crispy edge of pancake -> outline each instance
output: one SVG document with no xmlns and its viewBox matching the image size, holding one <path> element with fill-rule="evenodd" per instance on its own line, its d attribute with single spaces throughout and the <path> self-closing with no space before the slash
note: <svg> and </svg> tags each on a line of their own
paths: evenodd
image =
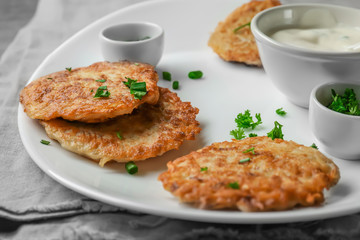
<svg viewBox="0 0 360 240">
<path fill-rule="evenodd" d="M 272 140 L 267 137 L 255 137 L 242 140 L 234 140 L 230 142 L 216 143 L 167 163 L 168 170 L 159 175 L 158 179 L 163 183 L 164 189 L 170 192 L 182 202 L 193 204 L 199 208 L 210 209 L 236 209 L 247 212 L 260 211 L 286 210 L 299 206 L 317 206 L 324 202 L 323 189 L 328 189 L 336 184 L 340 177 L 339 169 L 333 162 L 316 149 L 298 144 L 292 141 L 287 141 L 279 139 Z M 235 182 L 239 183 L 239 189 L 233 189 L 228 185 Z M 244 153 L 247 149 L 254 147 L 255 155 L 250 152 Z M 250 162 L 239 163 L 240 159 L 250 158 Z M 205 167 L 209 168 L 205 171 L 200 170 Z"/>
<path fill-rule="evenodd" d="M 30 118 L 44 120 L 49 120 L 60 117 L 71 121 L 94 122 L 102 122 L 114 117 L 130 113 L 141 104 L 146 103 L 154 104 L 158 101 L 159 95 L 157 84 L 158 80 L 158 76 L 153 66 L 148 64 L 125 61 L 119 62 L 98 62 L 86 67 L 77 68 L 70 71 L 66 70 L 53 73 L 39 78 L 28 84 L 20 93 L 20 102 L 23 106 L 26 113 Z M 147 94 L 140 100 L 134 98 L 129 89 L 122 81 L 127 81 L 125 77 L 136 79 L 140 82 L 146 82 Z M 100 86 L 106 86 L 110 93 L 110 97 L 94 98 L 95 93 Z M 98 79 L 106 79 L 106 83 L 97 82 Z"/>
<path fill-rule="evenodd" d="M 219 57 L 226 61 L 232 61 L 245 63 L 246 65 L 262 66 L 262 65 L 255 39 L 249 27 L 245 27 L 234 33 L 234 29 L 244 24 L 251 22 L 252 18 L 259 12 L 264 10 L 282 4 L 277 0 L 267 0 L 263 1 L 253 0 L 237 8 L 227 16 L 225 20 L 219 23 L 210 37 L 208 41 L 208 44 Z"/>
<path fill-rule="evenodd" d="M 99 166 L 103 166 L 108 162 L 112 160 L 119 162 L 136 161 L 144 160 L 153 157 L 159 156 L 168 151 L 174 149 L 178 149 L 184 140 L 194 140 L 196 135 L 201 131 L 196 116 L 199 111 L 188 102 L 182 102 L 177 95 L 166 88 L 159 88 L 160 92 L 159 102 L 155 105 L 144 104 L 131 115 L 122 116 L 107 122 L 95 124 L 87 123 L 71 122 L 60 119 L 56 119 L 47 121 L 40 121 L 49 137 L 59 142 L 63 148 L 87 157 L 99 162 Z M 123 139 L 119 139 L 117 135 L 117 131 L 122 128 L 121 133 Z M 150 121 L 151 126 L 147 126 L 149 119 L 155 119 Z M 155 117 L 150 115 L 155 113 Z"/>
</svg>

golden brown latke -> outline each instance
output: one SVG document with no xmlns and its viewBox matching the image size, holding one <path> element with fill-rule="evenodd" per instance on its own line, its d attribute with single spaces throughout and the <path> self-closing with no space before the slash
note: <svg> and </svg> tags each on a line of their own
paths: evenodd
<svg viewBox="0 0 360 240">
<path fill-rule="evenodd" d="M 136 64 L 128 61 L 120 62 L 101 62 L 95 63 L 87 67 L 61 71 L 44 76 L 32 82 L 21 91 L 20 96 L 20 102 L 24 105 L 24 110 L 28 116 L 35 119 L 48 120 L 60 117 L 69 120 L 76 120 L 84 122 L 101 122 L 114 117 L 125 114 L 130 113 L 141 104 L 146 102 L 152 104 L 157 102 L 159 95 L 157 84 L 158 76 L 153 66 L 141 63 Z M 138 82 L 146 82 L 147 94 L 140 100 L 135 99 L 128 88 L 122 81 L 128 82 L 126 77 L 138 80 Z M 100 86 L 106 86 L 110 93 L 110 97 L 94 98 L 95 93 Z M 104 83 L 95 80 L 106 79 Z"/>
<path fill-rule="evenodd" d="M 193 140 L 200 131 L 199 122 L 195 119 L 198 112 L 197 108 L 191 106 L 190 102 L 182 102 L 178 96 L 174 93 L 165 88 L 159 88 L 160 92 L 160 97 L 157 105 L 143 104 L 131 114 L 121 116 L 103 123 L 91 123 L 71 122 L 61 119 L 57 119 L 46 121 L 40 121 L 49 137 L 60 142 L 61 146 L 68 150 L 88 157 L 98 162 L 102 166 L 110 160 L 114 160 L 118 162 L 137 161 L 142 160 L 161 155 L 166 152 L 173 149 L 178 149 L 184 140 Z M 118 132 L 122 139 L 117 136 Z"/>
<path fill-rule="evenodd" d="M 231 61 L 242 62 L 246 64 L 260 66 L 262 65 L 254 37 L 248 25 L 234 33 L 234 29 L 245 24 L 249 23 L 256 14 L 261 11 L 281 4 L 278 0 L 268 0 L 262 1 L 254 0 L 245 4 L 244 4 L 236 9 L 226 18 L 224 22 L 219 22 L 217 27 L 210 37 L 208 44 L 220 57 L 226 61 Z"/>
<path fill-rule="evenodd" d="M 311 206 L 320 204 L 324 201 L 323 188 L 328 189 L 337 183 L 340 177 L 339 169 L 333 162 L 316 149 L 298 144 L 292 141 L 277 139 L 273 140 L 267 137 L 255 137 L 229 142 L 216 143 L 177 159 L 167 164 L 168 170 L 159 176 L 165 189 L 169 191 L 183 202 L 192 203 L 201 208 L 212 209 L 238 209 L 242 211 L 266 211 L 291 209 L 296 206 Z M 240 163 L 241 159 L 251 158 L 246 162 Z M 236 188 L 238 183 L 238 189 L 231 188 L 230 185 Z M 207 170 L 200 170 L 207 167 Z M 250 151 L 252 147 L 254 152 Z"/>
</svg>

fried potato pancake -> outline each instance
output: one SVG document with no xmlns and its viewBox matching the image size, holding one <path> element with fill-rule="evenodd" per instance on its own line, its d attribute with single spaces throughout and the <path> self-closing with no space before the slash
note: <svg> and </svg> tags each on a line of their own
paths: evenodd
<svg viewBox="0 0 360 240">
<path fill-rule="evenodd" d="M 166 152 L 173 149 L 178 149 L 184 140 L 193 140 L 200 131 L 199 122 L 195 119 L 199 110 L 191 105 L 189 102 L 182 102 L 176 94 L 165 88 L 159 88 L 160 92 L 160 97 L 157 105 L 143 104 L 131 114 L 121 116 L 103 123 L 92 123 L 72 122 L 61 119 L 57 119 L 46 121 L 40 121 L 49 137 L 58 141 L 62 147 L 68 150 L 79 154 L 99 162 L 99 166 L 104 166 L 108 161 L 113 160 L 118 162 L 137 161 L 142 160 L 161 155 Z"/>
<path fill-rule="evenodd" d="M 262 66 L 261 61 L 255 40 L 249 26 L 244 27 L 235 32 L 233 31 L 237 28 L 245 24 L 250 23 L 253 17 L 259 12 L 281 4 L 278 0 L 266 0 L 264 1 L 254 0 L 244 4 L 233 11 L 223 22 L 219 22 L 215 30 L 211 35 L 209 39 L 208 44 L 220 57 L 226 61 L 230 61 L 241 62 L 249 65 Z"/>
<path fill-rule="evenodd" d="M 169 191 L 183 202 L 195 204 L 198 208 L 215 209 L 238 209 L 242 211 L 267 211 L 291 209 L 296 206 L 311 206 L 320 204 L 324 201 L 323 188 L 328 189 L 336 184 L 340 177 L 339 169 L 333 162 L 316 149 L 298 144 L 292 141 L 277 139 L 273 140 L 264 136 L 226 142 L 216 143 L 177 159 L 167 164 L 169 170 L 159 175 L 165 189 Z"/>
<path fill-rule="evenodd" d="M 95 63 L 87 67 L 61 71 L 44 76 L 32 82 L 21 91 L 20 96 L 20 102 L 24 105 L 24 110 L 30 118 L 44 120 L 48 120 L 60 117 L 71 121 L 76 120 L 84 122 L 101 122 L 117 116 L 130 113 L 140 105 L 146 102 L 152 104 L 157 102 L 159 95 L 157 84 L 158 76 L 153 66 L 146 64 L 123 61 L 121 62 L 101 62 Z M 146 82 L 146 86 L 147 94 L 140 100 L 134 98 L 129 89 L 122 81 L 128 82 L 126 78 L 130 78 L 142 82 Z M 111 93 L 109 97 L 94 98 L 97 90 L 101 86 L 107 86 L 107 90 Z M 105 82 L 95 81 L 97 80 L 106 80 Z"/>
</svg>

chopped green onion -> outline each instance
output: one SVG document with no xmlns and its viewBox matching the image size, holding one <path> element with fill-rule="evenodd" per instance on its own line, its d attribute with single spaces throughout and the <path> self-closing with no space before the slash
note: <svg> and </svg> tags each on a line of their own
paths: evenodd
<svg viewBox="0 0 360 240">
<path fill-rule="evenodd" d="M 309 147 L 315 148 L 313 149 L 318 149 L 317 145 L 314 143 Z"/>
<path fill-rule="evenodd" d="M 103 83 L 106 82 L 106 79 L 99 79 L 94 81 L 99 82 Z"/>
<path fill-rule="evenodd" d="M 203 75 L 202 71 L 198 70 L 199 71 L 192 71 L 188 73 L 188 77 L 191 79 L 200 79 Z"/>
<path fill-rule="evenodd" d="M 250 161 L 250 158 L 244 158 L 246 159 L 242 159 L 238 162 L 241 163 L 242 163 Z"/>
<path fill-rule="evenodd" d="M 201 172 L 207 171 L 208 169 L 208 167 L 202 167 L 201 170 Z"/>
<path fill-rule="evenodd" d="M 229 187 L 233 189 L 239 189 L 240 188 L 238 182 L 231 182 L 233 183 L 229 183 L 228 186 Z"/>
<path fill-rule="evenodd" d="M 132 161 L 128 162 L 125 165 L 126 171 L 130 174 L 132 175 L 138 172 L 138 168 L 136 164 Z"/>
<path fill-rule="evenodd" d="M 45 145 L 49 145 L 50 143 L 51 142 L 46 140 L 42 140 L 39 142 Z"/>
<path fill-rule="evenodd" d="M 121 140 L 124 138 L 122 136 L 119 130 L 118 132 L 116 132 L 117 137 Z"/>
<path fill-rule="evenodd" d="M 251 27 L 249 26 L 251 26 L 251 22 L 247 22 L 249 23 L 246 23 L 234 29 L 233 32 L 235 33 L 241 29 L 247 26 Z"/>
<path fill-rule="evenodd" d="M 280 109 L 276 109 L 276 113 L 280 116 L 284 116 L 288 113 L 282 109 L 284 108 L 278 108 Z"/>
<path fill-rule="evenodd" d="M 174 81 L 172 84 L 173 89 L 175 90 L 179 88 L 179 82 L 178 81 Z"/>
<path fill-rule="evenodd" d="M 243 152 L 243 153 L 247 153 L 252 152 L 250 153 L 255 154 L 254 149 L 256 148 L 253 147 L 248 149 L 244 151 Z"/>
<path fill-rule="evenodd" d="M 108 97 L 110 96 L 110 92 L 108 91 L 107 90 L 107 86 L 100 86 L 97 90 L 93 98 L 97 98 Z M 105 90 L 107 91 L 104 91 Z"/>
<path fill-rule="evenodd" d="M 172 77 L 171 78 L 171 74 L 172 73 L 168 72 L 164 71 L 166 72 L 162 72 L 162 76 L 164 80 L 171 81 Z"/>
<path fill-rule="evenodd" d="M 70 68 L 66 68 L 67 71 L 71 72 L 72 70 L 71 66 Z"/>
</svg>

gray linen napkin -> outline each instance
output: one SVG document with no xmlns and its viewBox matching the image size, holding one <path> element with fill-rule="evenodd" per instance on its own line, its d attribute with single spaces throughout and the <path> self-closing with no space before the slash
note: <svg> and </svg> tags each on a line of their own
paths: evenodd
<svg viewBox="0 0 360 240">
<path fill-rule="evenodd" d="M 272 225 L 233 225 L 204 223 L 170 219 L 150 215 L 131 212 L 90 199 L 66 188 L 54 181 L 38 168 L 26 152 L 21 142 L 17 127 L 18 94 L 25 85 L 32 73 L 47 55 L 71 35 L 93 21 L 113 11 L 143 0 L 40 0 L 37 11 L 33 19 L 20 31 L 0 59 L 0 213 L 0 239 L 175 239 L 179 240 L 188 239 L 341 239 L 360 239 L 360 215 L 356 214 L 340 218 L 303 223 Z M 1 224 L 5 218 L 12 223 L 12 229 L 6 231 Z"/>
</svg>

